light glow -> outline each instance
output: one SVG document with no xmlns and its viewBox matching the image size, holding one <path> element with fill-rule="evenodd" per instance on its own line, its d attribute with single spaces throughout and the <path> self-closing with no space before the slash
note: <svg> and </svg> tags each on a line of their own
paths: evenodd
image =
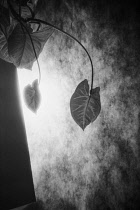
<svg viewBox="0 0 140 210">
<path fill-rule="evenodd" d="M 23 91 L 25 86 L 29 84 L 32 84 L 33 81 L 38 78 L 38 74 L 37 69 L 36 67 L 33 67 L 32 71 L 30 71 L 26 69 L 18 69 L 18 73 L 20 97 L 23 110 L 25 119 L 27 121 L 32 121 L 32 119 L 37 118 L 39 118 L 39 115 L 42 115 L 43 118 L 44 114 L 48 116 L 46 117 L 50 119 L 49 120 L 54 117 L 60 117 L 58 116 L 62 115 L 63 109 L 63 97 L 62 93 L 63 91 L 61 81 L 63 79 L 54 74 L 49 72 L 47 74 L 47 70 L 41 68 L 41 72 L 42 76 L 41 82 L 39 86 L 40 91 L 41 95 L 41 103 L 39 108 L 37 112 L 37 114 L 32 113 L 32 111 L 27 107 L 23 97 Z"/>
<path fill-rule="evenodd" d="M 34 64 L 32 71 L 30 71 L 26 69 L 18 69 L 18 74 L 19 86 L 20 96 L 22 107 L 25 123 L 27 135 L 28 142 L 30 150 L 31 152 L 32 150 L 32 146 L 35 142 L 34 143 L 33 132 L 35 132 L 37 136 L 39 134 L 38 139 L 40 139 L 40 136 L 45 137 L 46 133 L 51 135 L 52 138 L 52 136 L 56 137 L 60 135 L 60 134 L 63 130 L 63 123 L 65 119 L 65 108 L 64 106 L 66 98 L 65 95 L 64 79 L 61 74 L 59 75 L 54 71 L 49 71 L 49 64 L 47 69 L 40 64 L 41 66 L 41 81 L 39 87 L 41 95 L 41 101 L 39 109 L 37 110 L 37 114 L 34 113 L 27 107 L 23 97 L 23 91 L 25 86 L 29 84 L 32 84 L 33 81 L 38 78 L 38 69 L 36 64 Z"/>
</svg>

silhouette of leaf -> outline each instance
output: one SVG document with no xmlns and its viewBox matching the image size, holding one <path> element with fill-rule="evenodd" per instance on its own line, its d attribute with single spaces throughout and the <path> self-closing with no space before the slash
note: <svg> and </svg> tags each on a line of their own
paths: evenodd
<svg viewBox="0 0 140 210">
<path fill-rule="evenodd" d="M 11 27 L 10 24 L 10 20 L 9 13 L 8 9 L 7 9 L 1 5 L 0 6 L 0 58 L 8 62 L 11 62 L 9 57 L 8 50 L 8 46 L 7 41 L 8 35 L 10 31 Z"/>
<path fill-rule="evenodd" d="M 12 29 L 13 26 L 10 26 L 6 28 L 1 24 L 0 25 L 0 58 L 8 62 L 12 63 L 12 62 L 9 56 L 8 49 L 8 44 L 7 39 L 9 34 L 11 33 Z"/>
<path fill-rule="evenodd" d="M 8 8 L 7 0 L 2 0 L 4 1 L 0 0 L 0 6 L 3 6 L 4 8 Z"/>
<path fill-rule="evenodd" d="M 0 6 L 0 24 L 5 28 L 9 26 L 10 24 L 10 19 L 9 10 L 1 5 Z"/>
<path fill-rule="evenodd" d="M 99 90 L 100 92 L 100 87 L 96 87 L 96 88 L 91 90 L 89 95 L 89 87 L 87 79 L 86 79 L 80 83 L 77 87 L 74 93 L 71 98 L 70 103 L 70 108 L 72 116 L 76 123 L 84 130 L 86 126 L 95 121 L 99 114 L 101 109 L 100 99 Z"/>
<path fill-rule="evenodd" d="M 33 17 L 32 16 L 31 10 L 33 10 L 33 4 L 25 2 L 26 3 L 22 2 L 21 1 L 21 5 L 20 4 L 19 0 L 18 2 L 11 2 L 11 5 L 15 13 L 16 11 L 16 14 L 21 15 L 21 17 L 25 19 Z M 14 17 L 11 12 L 11 17 L 15 18 Z M 21 14 L 19 14 L 19 11 L 21 11 Z M 20 9 L 20 5 L 21 7 Z"/>
<path fill-rule="evenodd" d="M 3 34 L 2 30 L 0 30 L 0 58 L 8 62 L 10 62 L 9 54 L 8 53 L 8 49 L 7 40 L 4 33 Z"/>
<path fill-rule="evenodd" d="M 26 30 L 22 25 L 18 24 L 17 24 L 9 37 L 8 42 L 8 49 L 9 55 L 12 61 L 16 67 L 21 68 L 26 68 L 31 70 L 33 64 L 36 59 L 36 57 L 37 54 L 37 59 L 40 53 L 41 53 L 46 42 L 52 34 L 54 30 L 50 27 L 44 27 L 41 31 L 33 32 L 32 33 L 32 28 L 28 25 L 26 23 L 25 27 L 27 28 L 28 32 Z M 34 46 L 35 47 L 33 49 L 33 44 Z M 34 53 L 34 49 L 36 50 L 35 51 Z M 35 56 L 35 53 L 36 51 L 36 54 Z M 32 43 L 31 41 L 32 38 Z M 29 35 L 30 33 L 30 37 Z"/>
<path fill-rule="evenodd" d="M 36 113 L 36 112 L 39 107 L 41 99 L 41 95 L 39 89 L 38 81 L 37 79 L 33 81 L 32 86 L 31 85 L 27 85 L 24 89 L 24 99 L 26 104 L 29 109 L 35 113 Z"/>
</svg>

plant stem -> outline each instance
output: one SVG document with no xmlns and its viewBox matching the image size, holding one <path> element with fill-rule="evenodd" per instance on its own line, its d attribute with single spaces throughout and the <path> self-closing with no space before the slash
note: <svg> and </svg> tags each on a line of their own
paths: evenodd
<svg viewBox="0 0 140 210">
<path fill-rule="evenodd" d="M 79 41 L 74 37 L 66 32 L 58 28 L 58 27 L 51 24 L 45 21 L 39 19 L 35 19 L 29 18 L 25 21 L 27 22 L 38 23 L 39 22 L 46 25 L 50 26 L 66 35 L 78 43 L 85 51 L 88 56 L 89 59 L 91 64 L 92 72 L 91 88 L 92 90 L 93 88 L 93 79 L 94 73 L 92 60 L 88 52 L 84 46 L 79 42 L 81 41 Z"/>
<path fill-rule="evenodd" d="M 40 67 L 37 56 L 36 52 L 32 38 L 27 28 L 26 29 L 26 25 L 25 27 L 23 23 L 22 25 L 22 21 L 20 24 L 24 27 L 27 33 L 28 34 L 32 44 L 33 49 L 36 59 L 38 65 L 39 73 L 39 83 L 37 84 L 40 84 L 41 78 L 41 72 Z"/>
<path fill-rule="evenodd" d="M 34 23 L 41 23 L 47 25 L 47 26 L 51 26 L 53 28 L 66 35 L 75 41 L 83 48 L 87 55 L 90 61 L 92 70 L 92 74 L 91 78 L 92 76 L 91 83 L 91 91 L 93 88 L 93 79 L 94 73 L 92 60 L 88 52 L 84 46 L 74 37 L 61 29 L 56 26 L 52 25 L 52 24 L 42 20 L 34 18 L 27 18 L 26 20 L 21 17 L 19 18 L 17 14 L 16 15 L 15 12 L 10 4 L 9 0 L 7 0 L 9 5 L 10 6 L 13 13 L 15 14 L 12 15 L 17 16 L 14 18 L 17 18 L 20 23 L 21 24 L 23 25 L 27 32 L 30 37 L 34 51 L 37 61 L 39 67 L 38 59 L 37 58 L 35 49 L 33 43 L 32 39 L 30 34 L 24 25 L 20 20 L 21 19 L 22 21 L 28 23 L 26 22 L 31 23 L 31 22 Z M 40 75 L 39 79 L 39 83 L 40 83 L 41 75 L 40 70 L 40 66 L 39 69 L 39 75 Z"/>
</svg>

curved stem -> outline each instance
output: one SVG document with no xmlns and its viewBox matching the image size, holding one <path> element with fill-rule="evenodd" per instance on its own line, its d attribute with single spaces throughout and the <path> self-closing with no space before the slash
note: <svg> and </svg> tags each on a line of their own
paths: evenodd
<svg viewBox="0 0 140 210">
<path fill-rule="evenodd" d="M 25 21 L 24 17 L 23 19 L 19 14 L 17 14 L 10 3 L 10 2 L 11 1 L 7 0 L 8 5 L 11 11 L 13 16 L 17 19 L 19 20 L 19 19 L 23 21 L 24 23 Z"/>
<path fill-rule="evenodd" d="M 27 5 L 26 6 L 30 11 L 32 17 L 33 19 L 35 15 L 31 8 Z"/>
<path fill-rule="evenodd" d="M 41 77 L 41 72 L 40 67 L 37 56 L 36 52 L 32 38 L 27 28 L 25 27 L 27 26 L 23 26 L 25 25 L 21 23 L 22 25 L 25 29 L 30 38 L 32 45 L 35 55 L 38 66 L 39 72 L 39 83 L 40 85 Z"/>
<path fill-rule="evenodd" d="M 88 56 L 89 59 L 91 64 L 92 72 L 91 88 L 92 90 L 93 88 L 93 79 L 94 73 L 92 60 L 88 52 L 84 46 L 79 42 L 81 41 L 79 41 L 74 37 L 66 32 L 51 24 L 45 21 L 39 19 L 35 19 L 29 18 L 25 21 L 27 22 L 31 22 L 38 23 L 39 22 L 46 25 L 50 26 L 66 35 L 77 42 L 85 51 Z"/>
<path fill-rule="evenodd" d="M 91 64 L 92 71 L 91 88 L 92 91 L 93 87 L 93 79 L 94 73 L 92 60 L 88 52 L 84 46 L 74 37 L 61 29 L 56 26 L 53 25 L 45 21 L 39 19 L 33 18 L 28 18 L 25 20 L 26 19 L 19 17 L 21 18 L 19 18 L 17 14 L 15 14 L 15 11 L 12 11 L 20 23 L 21 23 L 20 19 L 24 22 L 33 23 L 40 23 L 44 24 L 48 26 L 50 26 L 55 29 L 66 35 L 77 42 L 84 50 L 88 56 L 89 59 Z M 22 24 L 25 28 L 27 32 L 30 37 L 32 43 L 36 58 L 37 58 L 35 50 L 32 39 L 28 31 L 24 25 L 25 24 Z M 10 4 L 9 0 L 7 0 L 9 5 L 9 7 L 10 5 L 12 10 L 13 10 L 12 6 Z M 39 66 L 39 72 L 41 78 L 40 68 Z M 39 65 L 38 61 L 37 59 L 38 67 Z M 39 84 L 40 82 L 40 77 L 39 79 Z"/>
</svg>

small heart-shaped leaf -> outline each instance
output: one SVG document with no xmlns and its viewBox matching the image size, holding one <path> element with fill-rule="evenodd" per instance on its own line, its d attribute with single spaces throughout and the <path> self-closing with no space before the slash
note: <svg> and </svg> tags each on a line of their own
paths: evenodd
<svg viewBox="0 0 140 210">
<path fill-rule="evenodd" d="M 76 123 L 84 130 L 86 126 L 95 121 L 99 114 L 101 109 L 100 97 L 99 90 L 100 92 L 100 87 L 96 87 L 96 88 L 91 90 L 89 95 L 89 87 L 87 79 L 86 79 L 80 83 L 77 87 L 74 93 L 71 98 L 70 103 L 70 108 L 72 116 Z"/>
<path fill-rule="evenodd" d="M 36 113 L 36 112 L 39 107 L 41 99 L 41 94 L 40 94 L 38 81 L 37 79 L 33 81 L 32 86 L 31 85 L 27 85 L 24 89 L 24 99 L 26 104 L 29 109 L 35 113 Z"/>
</svg>

